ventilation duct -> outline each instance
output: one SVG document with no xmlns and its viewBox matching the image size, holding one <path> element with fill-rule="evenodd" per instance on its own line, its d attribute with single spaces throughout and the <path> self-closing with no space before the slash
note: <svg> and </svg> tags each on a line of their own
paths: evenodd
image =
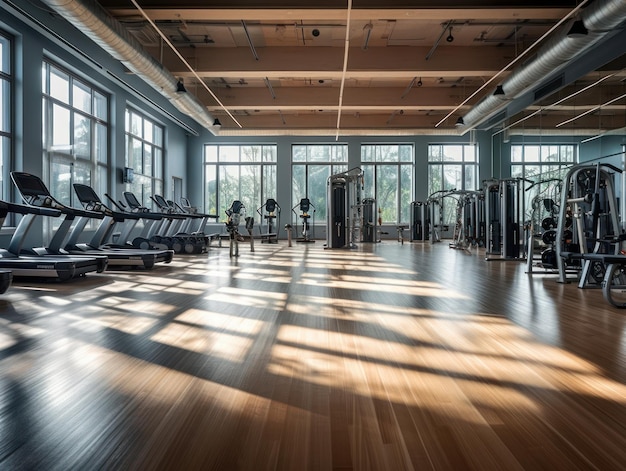
<svg viewBox="0 0 626 471">
<path fill-rule="evenodd" d="M 567 34 L 573 23 L 573 19 L 559 28 L 551 38 L 542 46 L 538 50 L 535 57 L 514 70 L 501 84 L 506 93 L 507 100 L 511 100 L 520 96 L 548 76 L 571 60 L 596 44 L 608 34 L 614 31 L 626 18 L 626 0 L 597 0 L 582 11 L 580 17 L 588 31 L 587 36 L 577 37 L 568 37 Z M 485 122 L 507 106 L 507 102 L 490 93 L 469 111 L 463 117 L 466 129 L 475 127 Z"/>
<path fill-rule="evenodd" d="M 92 0 L 41 0 L 52 8 L 65 19 L 94 41 L 114 58 L 120 61 L 132 72 L 138 76 L 164 96 L 181 112 L 189 116 L 215 135 L 219 133 L 219 127 L 214 126 L 214 117 L 210 115 L 203 104 L 192 93 L 176 93 L 178 80 L 167 70 L 146 52 L 138 41 L 116 20 L 96 2 Z"/>
</svg>

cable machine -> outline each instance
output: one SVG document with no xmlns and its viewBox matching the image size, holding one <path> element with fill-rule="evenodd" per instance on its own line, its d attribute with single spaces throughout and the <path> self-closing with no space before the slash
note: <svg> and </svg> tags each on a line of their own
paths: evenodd
<svg viewBox="0 0 626 471">
<path fill-rule="evenodd" d="M 485 211 L 487 230 L 486 260 L 524 260 L 524 238 L 523 223 L 524 211 L 523 184 L 524 180 L 520 178 L 510 178 L 498 180 L 488 180 L 484 182 L 485 204 Z"/>
<path fill-rule="evenodd" d="M 355 248 L 363 227 L 363 206 L 361 198 L 364 184 L 363 177 L 363 171 L 359 168 L 354 168 L 344 172 L 330 176 L 327 181 L 327 248 Z"/>
<path fill-rule="evenodd" d="M 426 241 L 430 223 L 428 204 L 420 201 L 411 201 L 410 218 L 410 241 Z"/>
<path fill-rule="evenodd" d="M 582 267 L 578 287 L 601 287 L 605 274 L 605 268 L 603 260 L 585 256 L 589 254 L 616 254 L 620 252 L 623 236 L 620 229 L 618 207 L 614 185 L 614 174 L 621 174 L 622 170 L 610 164 L 598 163 L 594 164 L 582 164 L 572 167 L 563 179 L 559 217 L 555 235 L 556 259 L 559 275 L 558 282 L 567 283 L 567 265 L 580 265 L 582 259 Z M 569 234 L 567 226 L 568 215 L 573 223 Z"/>
</svg>

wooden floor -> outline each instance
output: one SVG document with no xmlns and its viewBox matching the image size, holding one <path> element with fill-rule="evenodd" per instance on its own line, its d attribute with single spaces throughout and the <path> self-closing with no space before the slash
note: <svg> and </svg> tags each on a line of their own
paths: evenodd
<svg viewBox="0 0 626 471">
<path fill-rule="evenodd" d="M 227 248 L 214 248 L 208 255 L 178 256 L 173 263 L 150 271 L 108 272 L 61 284 L 16 281 L 0 302 L 0 470 L 159 470 L 508 470 L 623 470 L 626 464 L 626 312 L 609 307 L 599 292 L 556 283 L 554 276 L 527 276 L 523 262 L 485 262 L 484 253 L 455 251 L 444 244 L 364 244 L 355 251 L 326 250 L 321 240 L 314 244 L 256 244 L 255 254 L 243 245 L 239 259 L 230 260 Z"/>
</svg>

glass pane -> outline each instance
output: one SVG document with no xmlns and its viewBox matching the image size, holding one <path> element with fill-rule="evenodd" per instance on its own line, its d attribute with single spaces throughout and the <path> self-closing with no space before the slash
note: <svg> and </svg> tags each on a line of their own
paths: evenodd
<svg viewBox="0 0 626 471">
<path fill-rule="evenodd" d="M 277 146 L 263 146 L 263 162 L 276 162 L 277 160 Z"/>
<path fill-rule="evenodd" d="M 345 165 L 332 165 L 331 168 L 331 175 L 333 175 L 341 173 L 348 171 L 348 167 L 347 164 L 343 164 Z"/>
<path fill-rule="evenodd" d="M 108 161 L 108 150 L 107 131 L 107 127 L 101 124 L 95 124 L 95 138 L 94 140 L 96 148 L 95 149 L 95 156 L 97 162 L 106 164 Z"/>
<path fill-rule="evenodd" d="M 209 214 L 220 214 L 217 207 L 217 165 L 205 165 L 205 188 L 204 211 Z"/>
<path fill-rule="evenodd" d="M 210 162 L 217 162 L 217 158 L 218 146 L 210 145 L 205 145 L 205 162 L 209 163 Z"/>
<path fill-rule="evenodd" d="M 380 146 L 380 154 L 379 152 L 380 157 L 379 161 L 388 162 L 399 162 L 398 150 L 398 146 L 392 145 L 382 145 L 384 146 Z"/>
<path fill-rule="evenodd" d="M 468 190 L 477 190 L 476 173 L 477 167 L 473 165 L 465 165 L 465 180 L 463 189 Z"/>
<path fill-rule="evenodd" d="M 398 150 L 401 163 L 402 162 L 413 162 L 413 146 L 411 145 L 401 145 Z"/>
<path fill-rule="evenodd" d="M 219 167 L 219 205 L 218 214 L 223 216 L 226 209 L 229 208 L 234 200 L 239 200 L 239 166 L 231 165 L 223 165 Z"/>
<path fill-rule="evenodd" d="M 70 135 L 70 110 L 55 104 L 53 105 L 52 130 L 52 150 L 56 152 L 62 152 L 69 153 L 71 148 Z"/>
<path fill-rule="evenodd" d="M 10 66 L 11 62 L 10 57 L 10 41 L 5 36 L 0 36 L 0 71 L 6 74 L 11 74 Z"/>
<path fill-rule="evenodd" d="M 148 144 L 144 144 L 143 163 L 143 173 L 147 176 L 154 176 L 153 171 L 153 156 L 152 149 L 153 151 L 152 145 Z"/>
<path fill-rule="evenodd" d="M 92 184 L 95 184 L 94 189 L 98 195 L 102 198 L 104 198 L 104 194 L 108 192 L 108 188 L 107 185 L 108 181 L 107 174 L 107 167 L 100 165 L 96 166 L 96 181 Z"/>
<path fill-rule="evenodd" d="M 561 146 L 561 161 L 566 162 L 575 162 L 577 161 L 576 156 L 576 147 L 574 146 L 569 145 L 567 146 Z"/>
<path fill-rule="evenodd" d="M 153 159 L 154 170 L 153 177 L 159 179 L 163 179 L 163 162 L 162 149 L 155 147 L 153 147 L 154 158 Z"/>
<path fill-rule="evenodd" d="M 361 148 L 361 161 L 364 162 L 374 162 L 375 160 L 375 155 L 374 151 L 375 147 L 371 145 L 362 145 Z"/>
<path fill-rule="evenodd" d="M 244 165 L 240 166 L 239 195 L 238 199 L 243 202 L 247 209 L 247 215 L 254 216 L 256 208 L 262 204 L 261 185 L 261 167 L 258 165 Z"/>
<path fill-rule="evenodd" d="M 347 153 L 348 153 L 348 149 L 347 145 L 337 145 L 331 146 L 331 162 L 347 162 L 348 158 Z"/>
<path fill-rule="evenodd" d="M 50 69 L 50 96 L 55 98 L 64 103 L 69 104 L 69 75 L 51 66 Z"/>
<path fill-rule="evenodd" d="M 262 204 L 269 198 L 277 198 L 276 171 L 276 165 L 264 165 L 263 168 L 263 193 L 261 203 Z"/>
<path fill-rule="evenodd" d="M 462 175 L 462 165 L 444 165 L 444 190 L 462 189 L 463 182 Z"/>
<path fill-rule="evenodd" d="M 239 152 L 240 150 L 239 146 L 219 146 L 219 154 L 218 158 L 220 162 L 240 162 Z M 228 204 L 230 207 L 231 200 Z"/>
<path fill-rule="evenodd" d="M 316 222 L 324 222 L 326 219 L 326 192 L 327 182 L 331 169 L 330 165 L 310 165 L 308 168 L 308 196 L 314 206 L 316 211 L 314 215 Z"/>
<path fill-rule="evenodd" d="M 91 136 L 90 119 L 75 113 L 74 116 L 74 146 L 73 144 L 74 155 L 81 158 L 85 158 L 89 159 L 91 156 Z"/>
<path fill-rule="evenodd" d="M 241 146 L 241 162 L 261 162 L 261 146 Z"/>
<path fill-rule="evenodd" d="M 307 196 L 306 181 L 306 165 L 293 165 L 292 168 L 292 202 L 291 200 L 292 207 L 299 203 L 301 199 Z"/>
<path fill-rule="evenodd" d="M 527 145 L 528 146 L 524 146 L 524 161 L 527 162 L 539 162 L 540 160 L 540 150 L 539 146 L 535 146 Z"/>
<path fill-rule="evenodd" d="M 133 168 L 136 174 L 143 174 L 143 166 L 142 168 L 143 161 L 142 144 L 140 140 L 134 138 L 130 138 L 130 144 L 132 150 L 130 154 L 131 158 L 129 163 L 129 167 Z"/>
<path fill-rule="evenodd" d="M 444 149 L 443 161 L 457 161 L 459 162 L 463 160 L 463 146 L 457 145 L 445 145 L 443 151 Z"/>
<path fill-rule="evenodd" d="M 71 204 L 71 163 L 57 160 L 52 162 L 49 189 L 51 195 L 63 204 L 70 206 Z"/>
<path fill-rule="evenodd" d="M 551 146 L 545 145 L 541 147 L 541 162 L 558 162 L 559 160 L 558 150 L 558 146 Z"/>
<path fill-rule="evenodd" d="M 429 145 L 429 156 L 428 158 L 429 162 L 438 162 L 442 161 L 442 155 L 443 153 L 442 146 L 436 145 Z"/>
<path fill-rule="evenodd" d="M 78 165 L 74 165 L 74 178 L 73 183 L 77 183 L 86 185 L 91 186 L 91 171 L 89 167 L 84 165 L 76 164 Z"/>
<path fill-rule="evenodd" d="M 524 176 L 523 172 L 524 166 L 520 165 L 512 165 L 511 168 L 511 176 L 514 178 L 523 178 Z"/>
<path fill-rule="evenodd" d="M 131 128 L 130 132 L 134 135 L 139 137 L 143 137 L 142 127 L 143 121 L 141 117 L 135 113 L 131 112 L 130 114 L 131 120 Z"/>
<path fill-rule="evenodd" d="M 330 150 L 329 146 L 323 145 L 312 145 L 308 147 L 308 162 L 331 162 L 330 155 Z"/>
<path fill-rule="evenodd" d="M 396 223 L 398 219 L 398 215 L 397 211 L 398 207 L 398 165 L 378 165 L 376 171 L 376 192 L 377 206 L 383 223 Z"/>
<path fill-rule="evenodd" d="M 537 165 L 526 165 L 524 168 L 524 176 L 525 178 L 533 181 L 537 181 L 540 177 L 541 173 L 541 166 Z"/>
<path fill-rule="evenodd" d="M 306 162 L 306 146 L 302 145 L 293 145 L 292 148 L 292 162 Z"/>
<path fill-rule="evenodd" d="M 511 162 L 522 162 L 523 151 L 523 147 L 522 146 L 512 145 L 511 148 Z"/>
<path fill-rule="evenodd" d="M 131 115 L 130 111 L 127 109 L 126 108 L 125 115 L 125 131 L 128 133 L 132 132 L 131 131 L 130 125 Z"/>
<path fill-rule="evenodd" d="M 91 114 L 92 110 L 91 107 L 92 103 L 91 88 L 73 79 L 73 88 L 72 105 L 73 107 L 85 112 Z"/>
<path fill-rule="evenodd" d="M 432 164 L 428 166 L 428 194 L 430 195 L 437 191 L 443 190 L 442 165 L 436 165 Z"/>
<path fill-rule="evenodd" d="M 153 123 L 149 121 L 144 119 L 144 132 L 143 139 L 148 142 L 152 143 L 153 139 L 153 127 L 154 127 Z"/>
<path fill-rule="evenodd" d="M 106 96 L 101 94 L 94 90 L 94 115 L 101 120 L 108 121 L 108 100 Z"/>
<path fill-rule="evenodd" d="M 10 115 L 11 111 L 10 100 L 10 83 L 6 80 L 0 80 L 0 131 L 6 132 L 10 132 Z"/>
<path fill-rule="evenodd" d="M 400 218 L 399 223 L 410 223 L 410 204 L 413 200 L 413 165 L 401 165 L 400 168 L 401 175 L 400 176 Z"/>
<path fill-rule="evenodd" d="M 476 162 L 476 150 L 477 146 L 473 145 L 468 145 L 464 146 L 464 160 L 467 162 Z"/>
<path fill-rule="evenodd" d="M 153 130 L 153 141 L 152 141 L 155 145 L 159 147 L 163 147 L 164 143 L 163 142 L 163 128 L 155 123 Z"/>
</svg>

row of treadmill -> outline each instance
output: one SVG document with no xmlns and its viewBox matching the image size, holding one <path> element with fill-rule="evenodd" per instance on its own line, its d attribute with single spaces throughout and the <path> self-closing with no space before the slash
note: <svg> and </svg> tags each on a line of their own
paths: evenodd
<svg viewBox="0 0 626 471">
<path fill-rule="evenodd" d="M 110 267 L 116 267 L 150 269 L 157 265 L 171 262 L 175 253 L 201 253 L 207 250 L 210 241 L 204 230 L 209 220 L 218 216 L 199 213 L 184 198 L 179 205 L 158 195 L 152 197 L 160 212 L 154 212 L 142 206 L 132 192 L 124 192 L 125 202 L 114 200 L 107 195 L 112 206 L 106 205 L 91 187 L 81 184 L 73 184 L 74 190 L 83 208 L 70 207 L 55 199 L 39 177 L 25 172 L 11 172 L 11 178 L 22 198 L 24 205 L 0 200 L 0 228 L 11 214 L 22 215 L 6 248 L 0 248 L 0 293 L 5 293 L 14 277 L 64 281 L 93 272 L 100 273 Z M 45 247 L 29 247 L 25 245 L 35 221 L 42 217 L 59 219 L 58 227 Z M 87 237 L 85 231 L 90 221 L 99 221 L 95 232 Z M 142 221 L 141 230 L 137 229 L 137 224 Z"/>
<path fill-rule="evenodd" d="M 580 288 L 601 288 L 608 302 L 617 307 L 626 307 L 626 235 L 620 217 L 616 186 L 621 183 L 621 169 L 611 164 L 598 162 L 571 166 L 563 177 L 535 181 L 513 178 L 484 181 L 482 189 L 476 191 L 454 190 L 435 192 L 425 201 L 411 203 L 410 237 L 412 241 L 440 242 L 442 233 L 452 231 L 451 248 L 467 250 L 476 246 L 485 247 L 486 260 L 525 261 L 528 274 L 554 274 L 561 283 L 576 281 Z M 444 223 L 444 208 L 455 213 L 451 223 Z"/>
</svg>

